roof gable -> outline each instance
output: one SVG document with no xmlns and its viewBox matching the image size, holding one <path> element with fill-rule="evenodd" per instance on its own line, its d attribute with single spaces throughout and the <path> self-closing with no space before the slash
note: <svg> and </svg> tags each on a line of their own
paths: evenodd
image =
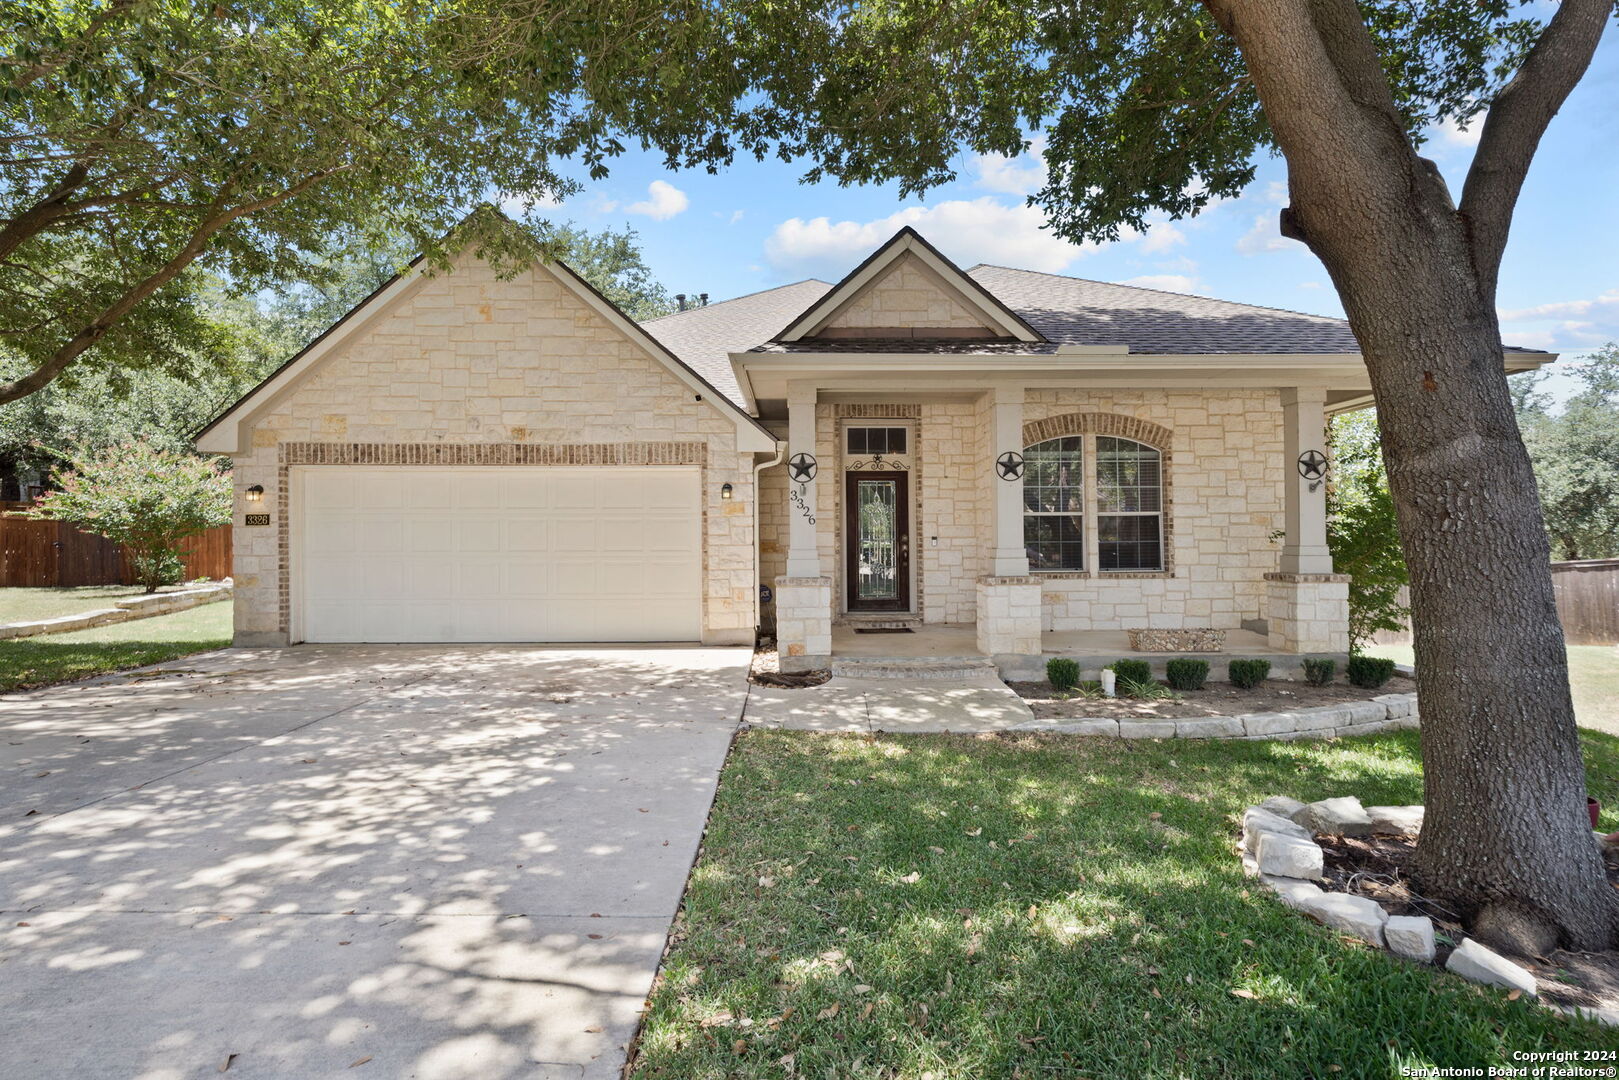
<svg viewBox="0 0 1619 1080">
<path fill-rule="evenodd" d="M 791 343 L 817 339 L 998 339 L 1033 343 L 1044 340 L 1041 334 L 907 225 L 778 334 L 774 340 Z"/>
<path fill-rule="evenodd" d="M 195 440 L 198 450 L 236 455 L 246 450 L 248 430 L 257 419 L 275 406 L 332 357 L 403 306 L 431 277 L 422 259 L 417 259 L 404 271 L 388 281 L 199 432 Z M 563 287 L 664 368 L 702 400 L 736 425 L 739 452 L 774 450 L 774 436 L 631 318 L 564 263 L 558 261 L 538 263 L 524 273 L 549 273 Z"/>
</svg>

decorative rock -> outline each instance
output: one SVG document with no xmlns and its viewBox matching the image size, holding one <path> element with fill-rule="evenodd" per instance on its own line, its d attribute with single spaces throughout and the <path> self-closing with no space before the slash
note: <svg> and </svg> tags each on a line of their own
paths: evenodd
<svg viewBox="0 0 1619 1080">
<path fill-rule="evenodd" d="M 1299 729 L 1299 714 L 1291 713 L 1259 713 L 1241 717 L 1245 733 L 1252 736 L 1267 736 L 1293 732 Z"/>
<path fill-rule="evenodd" d="M 1375 946 L 1384 945 L 1384 927 L 1389 917 L 1379 903 L 1366 897 L 1338 892 L 1324 892 L 1320 898 L 1310 898 L 1299 906 L 1302 911 L 1326 925 L 1362 939 Z"/>
<path fill-rule="evenodd" d="M 1182 738 L 1228 738 L 1244 734 L 1242 718 L 1232 717 L 1215 717 L 1202 719 L 1182 720 L 1176 722 L 1176 736 Z"/>
<path fill-rule="evenodd" d="M 1450 956 L 1445 966 L 1448 970 L 1472 981 L 1519 990 L 1531 997 L 1537 994 L 1536 979 L 1530 971 L 1499 955 L 1473 939 L 1467 939 Z"/>
<path fill-rule="evenodd" d="M 1256 806 L 1247 808 L 1243 816 L 1243 838 L 1245 850 L 1252 852 L 1256 850 L 1260 835 L 1271 833 L 1294 837 L 1301 840 L 1313 843 L 1313 835 L 1304 827 L 1290 820 Z"/>
<path fill-rule="evenodd" d="M 1373 833 L 1381 834 L 1407 834 L 1414 835 L 1420 832 L 1424 818 L 1424 805 L 1409 805 L 1407 806 L 1374 806 L 1365 808 L 1371 820 Z"/>
<path fill-rule="evenodd" d="M 1297 823 L 1299 813 L 1306 809 L 1306 804 L 1298 800 L 1283 796 L 1273 796 L 1264 800 L 1259 804 L 1259 808 Z"/>
<path fill-rule="evenodd" d="M 1284 904 L 1295 909 L 1303 910 L 1307 904 L 1313 902 L 1315 898 L 1325 895 L 1324 891 L 1311 882 L 1296 879 L 1260 874 L 1260 881 L 1273 890 Z"/>
<path fill-rule="evenodd" d="M 1173 738 L 1176 733 L 1176 723 L 1172 721 L 1120 721 L 1118 735 L 1124 738 Z"/>
<path fill-rule="evenodd" d="M 1334 706 L 1323 706 L 1303 709 L 1293 715 L 1296 720 L 1296 731 L 1321 731 L 1338 727 L 1348 722 L 1348 715 L 1342 708 Z"/>
<path fill-rule="evenodd" d="M 1149 652 L 1218 652 L 1222 650 L 1226 633 L 1224 629 L 1202 628 L 1168 629 L 1147 628 L 1127 628 L 1127 632 L 1131 650 Z"/>
<path fill-rule="evenodd" d="M 1370 835 L 1372 831 L 1372 821 L 1357 798 L 1351 796 L 1323 800 L 1309 804 L 1301 822 L 1312 828 L 1316 833 L 1328 835 L 1361 836 Z"/>
<path fill-rule="evenodd" d="M 1425 916 L 1390 916 L 1383 928 L 1386 945 L 1390 952 L 1400 957 L 1422 963 L 1432 963 L 1436 956 L 1435 936 L 1432 921 Z"/>
<path fill-rule="evenodd" d="M 1412 694 L 1387 694 L 1374 697 L 1373 700 L 1381 703 L 1385 706 L 1388 718 L 1396 720 L 1410 717 L 1415 710 L 1416 695 Z"/>
<path fill-rule="evenodd" d="M 1261 873 L 1297 879 L 1315 879 L 1321 877 L 1324 869 L 1324 856 L 1321 848 L 1313 842 L 1273 832 L 1260 833 L 1255 854 Z"/>
</svg>

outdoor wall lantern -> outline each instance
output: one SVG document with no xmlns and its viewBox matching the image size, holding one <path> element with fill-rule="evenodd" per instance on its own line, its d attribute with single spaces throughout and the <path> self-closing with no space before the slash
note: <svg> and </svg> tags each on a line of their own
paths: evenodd
<svg viewBox="0 0 1619 1080">
<path fill-rule="evenodd" d="M 731 500 L 733 497 L 733 487 L 731 483 L 727 482 L 722 485 L 721 492 L 721 496 L 722 500 Z"/>
<path fill-rule="evenodd" d="M 245 494 L 247 501 L 255 503 L 263 501 L 264 489 L 261 485 L 254 485 L 246 489 Z"/>
</svg>

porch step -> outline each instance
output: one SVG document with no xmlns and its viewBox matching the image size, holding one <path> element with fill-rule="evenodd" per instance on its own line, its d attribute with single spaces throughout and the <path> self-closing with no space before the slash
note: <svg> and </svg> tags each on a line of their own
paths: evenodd
<svg viewBox="0 0 1619 1080">
<path fill-rule="evenodd" d="M 853 629 L 904 629 L 917 630 L 923 625 L 920 618 L 913 616 L 846 615 L 837 622 Z"/>
<path fill-rule="evenodd" d="M 986 657 L 933 658 L 922 659 L 899 657 L 834 658 L 830 664 L 833 677 L 906 680 L 939 680 L 964 679 L 997 674 L 994 662 Z"/>
</svg>

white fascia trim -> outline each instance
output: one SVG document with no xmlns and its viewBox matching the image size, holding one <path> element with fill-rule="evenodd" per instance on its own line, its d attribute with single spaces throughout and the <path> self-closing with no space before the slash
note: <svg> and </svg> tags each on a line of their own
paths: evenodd
<svg viewBox="0 0 1619 1080">
<path fill-rule="evenodd" d="M 908 234 L 895 240 L 885 252 L 825 296 L 781 335 L 782 341 L 796 341 L 817 330 L 846 302 L 888 269 L 896 259 L 907 253 L 912 254 L 953 287 L 980 316 L 1002 331 L 1004 335 L 1024 342 L 1034 342 L 1041 339 L 1015 321 L 1007 319 L 1003 312 L 983 303 L 979 291 L 982 287 L 945 262 L 912 235 Z"/>
<path fill-rule="evenodd" d="M 200 433 L 195 444 L 199 451 L 236 456 L 246 451 L 244 432 L 254 418 L 272 405 L 284 393 L 295 387 L 309 371 L 419 288 L 427 272 L 426 263 L 418 263 L 401 272 L 397 279 L 368 299 L 361 309 L 356 309 L 296 358 L 240 400 Z"/>
<path fill-rule="evenodd" d="M 739 377 L 748 371 L 902 371 L 932 370 L 945 371 L 979 371 L 986 375 L 1002 374 L 1012 370 L 1091 372 L 1113 370 L 1144 371 L 1164 369 L 1250 369 L 1254 370 L 1364 368 L 1360 354 L 1141 354 L 1121 351 L 1103 354 L 927 354 L 905 353 L 746 353 L 730 355 Z"/>
</svg>

